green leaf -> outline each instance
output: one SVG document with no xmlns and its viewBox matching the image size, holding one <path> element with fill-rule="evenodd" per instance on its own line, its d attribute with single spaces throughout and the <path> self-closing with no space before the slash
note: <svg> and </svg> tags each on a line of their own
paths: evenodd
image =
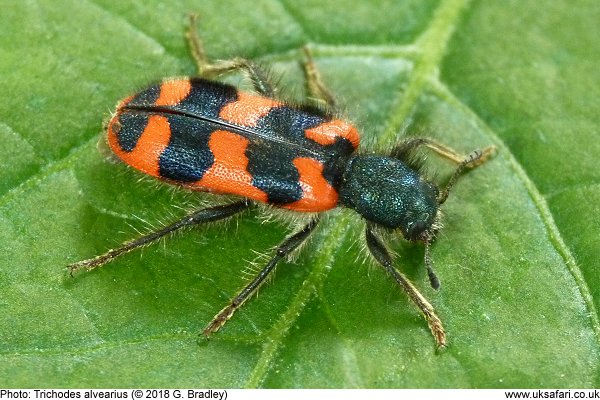
<svg viewBox="0 0 600 400">
<path fill-rule="evenodd" d="M 0 386 L 49 387 L 595 387 L 600 385 L 598 251 L 600 182 L 596 159 L 600 151 L 598 111 L 600 46 L 597 26 L 600 9 L 598 1 L 482 2 L 421 0 L 365 2 L 281 1 L 131 2 L 23 1 L 4 5 L 0 17 L 0 81 L 5 93 L 0 104 L 0 287 Z M 363 260 L 361 219 L 348 210 L 334 210 L 297 261 L 281 264 L 271 285 L 266 285 L 209 343 L 196 339 L 199 331 L 247 281 L 242 272 L 258 252 L 266 254 L 287 234 L 286 225 L 261 220 L 260 212 L 250 212 L 235 222 L 196 229 L 125 256 L 96 271 L 69 278 L 65 265 L 103 252 L 153 226 L 159 226 L 212 198 L 150 183 L 122 165 L 109 162 L 97 149 L 103 123 L 118 100 L 163 77 L 194 74 L 194 66 L 184 39 L 187 12 L 201 13 L 200 31 L 211 58 L 250 57 L 271 65 L 291 98 L 302 96 L 301 47 L 309 43 L 324 77 L 363 134 L 364 148 L 390 149 L 403 129 L 415 135 L 428 135 L 464 152 L 495 143 L 499 151 L 495 159 L 462 177 L 444 207 L 444 228 L 431 251 L 443 286 L 438 293 L 427 287 L 421 248 L 394 237 L 389 245 L 398 253 L 397 264 L 434 304 L 448 331 L 449 348 L 437 352 L 425 321 L 397 286 L 380 269 Z M 453 168 L 430 157 L 439 181 L 447 179 Z"/>
</svg>

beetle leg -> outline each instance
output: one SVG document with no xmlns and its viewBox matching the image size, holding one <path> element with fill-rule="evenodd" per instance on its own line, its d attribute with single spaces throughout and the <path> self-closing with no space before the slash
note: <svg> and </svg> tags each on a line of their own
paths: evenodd
<svg viewBox="0 0 600 400">
<path fill-rule="evenodd" d="M 442 348 L 446 346 L 446 335 L 441 321 L 435 312 L 434 308 L 410 281 L 409 279 L 396 269 L 393 265 L 391 256 L 379 237 L 377 237 L 372 227 L 369 223 L 366 230 L 366 235 L 367 245 L 371 254 L 375 259 L 394 279 L 402 288 L 414 304 L 417 306 L 424 316 L 435 339 L 438 346 Z"/>
<path fill-rule="evenodd" d="M 215 206 L 195 211 L 170 225 L 136 239 L 125 242 L 118 248 L 112 249 L 101 255 L 74 263 L 67 266 L 72 277 L 75 272 L 81 269 L 91 270 L 102 266 L 119 256 L 135 249 L 156 241 L 166 235 L 188 226 L 191 226 L 224 219 L 232 216 L 247 209 L 252 204 L 245 201 L 241 201 L 230 204 Z"/>
<path fill-rule="evenodd" d="M 450 191 L 458 179 L 464 168 L 474 168 L 484 163 L 495 150 L 495 146 L 490 146 L 482 150 L 477 149 L 473 151 L 467 156 L 463 156 L 463 160 L 459 162 L 452 176 L 451 176 L 443 190 L 439 193 L 437 199 L 439 205 L 443 204 L 447 200 Z"/>
<path fill-rule="evenodd" d="M 318 217 L 307 224 L 303 229 L 284 240 L 277 248 L 275 254 L 255 278 L 236 295 L 225 308 L 222 309 L 212 320 L 202 332 L 207 337 L 219 330 L 260 286 L 264 283 L 266 278 L 271 274 L 280 260 L 284 259 L 307 239 L 318 224 Z"/>
<path fill-rule="evenodd" d="M 311 50 L 305 45 L 303 49 L 305 56 L 305 60 L 303 65 L 307 81 L 308 89 L 310 96 L 317 100 L 326 104 L 329 109 L 336 110 L 336 102 L 334 97 L 323 81 L 320 73 L 313 59 Z"/>
<path fill-rule="evenodd" d="M 493 145 L 485 147 L 486 148 L 476 150 L 467 155 L 462 154 L 446 145 L 432 139 L 426 138 L 412 138 L 400 144 L 399 147 L 405 149 L 413 149 L 423 145 L 434 152 L 439 156 L 458 165 L 465 163 L 465 167 L 473 168 L 481 165 L 485 162 L 495 153 L 496 147 Z M 477 153 L 477 157 L 472 156 Z"/>
<path fill-rule="evenodd" d="M 253 62 L 242 58 L 237 57 L 230 60 L 223 60 L 215 62 L 209 61 L 206 55 L 202 41 L 197 33 L 197 24 L 198 14 L 190 14 L 190 24 L 186 34 L 192 55 L 197 65 L 199 75 L 206 78 L 212 78 L 224 73 L 235 72 L 233 71 L 241 70 L 246 73 L 252 82 L 254 89 L 259 93 L 268 97 L 273 97 L 277 94 L 274 86 L 269 80 L 268 72 Z"/>
<path fill-rule="evenodd" d="M 450 190 L 454 185 L 465 168 L 474 168 L 479 166 L 486 162 L 496 151 L 496 148 L 493 144 L 482 149 L 477 149 L 466 155 L 462 154 L 451 148 L 437 141 L 427 138 L 412 138 L 402 143 L 392 151 L 392 156 L 400 158 L 400 154 L 408 154 L 413 150 L 420 146 L 424 146 L 433 151 L 439 156 L 452 162 L 457 165 L 456 169 L 443 190 L 439 194 L 437 199 L 439 204 L 443 204 L 446 200 L 449 194 Z"/>
</svg>

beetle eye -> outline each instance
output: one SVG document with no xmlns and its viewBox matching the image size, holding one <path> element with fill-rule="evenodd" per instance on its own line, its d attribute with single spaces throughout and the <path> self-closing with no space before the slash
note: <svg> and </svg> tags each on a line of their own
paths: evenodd
<svg viewBox="0 0 600 400">
<path fill-rule="evenodd" d="M 410 225 L 407 231 L 407 235 L 410 240 L 417 240 L 421 234 L 422 232 L 426 230 L 426 222 L 424 221 L 416 221 Z"/>
</svg>

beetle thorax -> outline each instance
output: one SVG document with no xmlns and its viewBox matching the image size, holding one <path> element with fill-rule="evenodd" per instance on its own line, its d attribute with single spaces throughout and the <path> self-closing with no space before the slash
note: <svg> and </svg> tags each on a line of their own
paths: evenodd
<svg viewBox="0 0 600 400">
<path fill-rule="evenodd" d="M 350 160 L 344 174 L 340 190 L 340 202 L 344 205 L 353 209 L 369 221 L 389 228 L 401 230 L 405 238 L 412 240 L 418 240 L 423 232 L 430 232 L 433 228 L 438 212 L 437 187 L 401 161 L 395 158 L 371 155 L 359 155 Z"/>
</svg>

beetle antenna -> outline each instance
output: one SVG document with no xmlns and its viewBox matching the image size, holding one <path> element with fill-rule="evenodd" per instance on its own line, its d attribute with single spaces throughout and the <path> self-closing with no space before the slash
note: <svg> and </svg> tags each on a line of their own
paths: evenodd
<svg viewBox="0 0 600 400">
<path fill-rule="evenodd" d="M 431 258 L 430 249 L 431 237 L 428 235 L 423 235 L 423 242 L 425 247 L 424 256 L 424 261 L 427 271 L 430 282 L 432 288 L 436 290 L 440 288 L 440 283 L 439 279 L 435 273 L 433 269 L 433 263 Z"/>
</svg>

